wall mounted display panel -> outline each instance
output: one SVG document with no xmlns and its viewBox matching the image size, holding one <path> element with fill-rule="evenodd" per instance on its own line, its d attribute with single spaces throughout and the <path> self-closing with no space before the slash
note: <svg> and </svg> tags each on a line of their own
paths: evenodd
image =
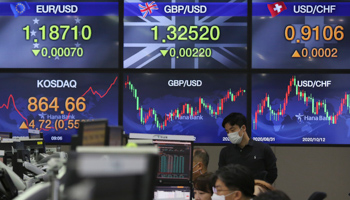
<svg viewBox="0 0 350 200">
<path fill-rule="evenodd" d="M 350 145 L 350 107 L 349 94 L 350 74 L 253 74 L 252 80 L 252 139 L 265 142 L 272 144 L 322 145 Z"/>
<path fill-rule="evenodd" d="M 185 135 L 194 135 L 196 138 L 196 143 L 229 143 L 225 129 L 221 126 L 224 117 L 233 112 L 240 112 L 246 115 L 247 111 L 246 74 L 232 73 L 221 74 L 215 73 L 189 73 L 185 74 L 181 73 L 127 73 L 124 78 L 125 82 L 123 92 L 123 125 L 126 133 L 145 133 L 162 134 Z"/>
<path fill-rule="evenodd" d="M 124 68 L 151 68 L 156 69 L 160 68 L 171 69 L 243 69 L 247 67 L 247 1 L 243 0 L 232 1 L 228 0 L 220 0 L 216 1 L 204 0 L 180 0 L 152 1 L 126 0 L 124 4 Z"/>
<path fill-rule="evenodd" d="M 274 3 L 266 0 L 253 0 L 252 15 L 252 68 L 285 69 L 349 69 L 350 38 L 348 36 L 350 33 L 350 16 L 349 12 L 350 6 L 350 1 L 317 1 L 313 0 L 299 1 L 288 0 Z"/>
<path fill-rule="evenodd" d="M 117 74 L 109 73 L 0 73 L 0 90 L 2 95 L 0 97 L 0 130 L 12 132 L 14 136 L 28 136 L 28 129 L 32 129 L 39 130 L 43 133 L 45 141 L 49 143 L 69 143 L 72 135 L 77 133 L 79 126 L 79 122 L 83 119 L 91 119 L 104 118 L 108 119 L 110 125 L 118 125 L 118 93 Z"/>
<path fill-rule="evenodd" d="M 118 1 L 85 1 L 80 0 L 70 1 L 65 0 L 44 2 L 40 1 L 27 1 L 17 2 L 0 0 L 0 23 L 1 27 L 0 34 L 0 64 L 0 68 L 118 68 L 118 49 L 119 43 L 118 39 L 119 31 Z"/>
</svg>

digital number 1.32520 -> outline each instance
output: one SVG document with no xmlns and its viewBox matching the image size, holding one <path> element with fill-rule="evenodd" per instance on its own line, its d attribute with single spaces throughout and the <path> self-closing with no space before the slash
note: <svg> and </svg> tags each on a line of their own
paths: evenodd
<svg viewBox="0 0 350 200">
<path fill-rule="evenodd" d="M 172 25 L 167 27 L 167 31 L 169 32 L 166 36 L 167 40 L 172 41 L 176 40 L 183 41 L 189 40 L 194 41 L 198 40 L 201 41 L 206 41 L 211 40 L 215 41 L 219 40 L 220 36 L 220 28 L 217 26 L 190 26 L 188 27 L 184 25 L 182 25 L 178 27 Z M 154 32 L 154 41 L 158 40 L 159 36 L 159 26 L 155 26 L 150 29 Z"/>
</svg>

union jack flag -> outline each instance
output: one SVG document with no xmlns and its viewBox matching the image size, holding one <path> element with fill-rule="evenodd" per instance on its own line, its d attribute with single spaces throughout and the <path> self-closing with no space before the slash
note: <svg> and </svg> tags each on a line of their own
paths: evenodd
<svg viewBox="0 0 350 200">
<path fill-rule="evenodd" d="M 158 10 L 158 7 L 156 3 L 154 2 L 156 1 L 151 1 L 153 2 L 148 3 L 150 2 L 146 2 L 145 5 L 139 4 L 139 8 L 142 14 L 143 14 L 143 18 L 144 18 L 148 15 L 149 14 L 147 13 L 152 14 L 153 10 Z"/>
</svg>

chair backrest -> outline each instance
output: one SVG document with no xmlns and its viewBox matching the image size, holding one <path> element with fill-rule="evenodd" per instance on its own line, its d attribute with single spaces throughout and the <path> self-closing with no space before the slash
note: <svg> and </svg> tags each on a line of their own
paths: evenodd
<svg viewBox="0 0 350 200">
<path fill-rule="evenodd" d="M 323 192 L 316 192 L 312 193 L 310 197 L 309 196 L 308 200 L 322 200 L 326 198 L 327 196 L 327 194 Z"/>
</svg>

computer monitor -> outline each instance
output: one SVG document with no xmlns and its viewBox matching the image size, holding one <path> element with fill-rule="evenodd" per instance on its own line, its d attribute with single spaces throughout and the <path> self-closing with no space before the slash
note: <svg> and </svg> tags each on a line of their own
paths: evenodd
<svg viewBox="0 0 350 200">
<path fill-rule="evenodd" d="M 5 153 L 7 152 L 11 153 L 12 152 L 12 148 L 14 148 L 13 141 L 4 141 L 0 142 L 0 150 L 6 151 L 5 152 Z"/>
<path fill-rule="evenodd" d="M 0 141 L 4 138 L 12 138 L 12 132 L 5 132 L 1 131 L 0 134 Z"/>
<path fill-rule="evenodd" d="M 159 170 L 157 174 L 157 178 L 159 182 L 164 184 L 169 183 L 174 183 L 176 182 L 185 184 L 190 182 L 192 178 L 192 159 L 193 145 L 192 147 L 193 142 L 187 141 L 172 141 L 158 140 L 154 140 L 153 143 L 157 145 L 159 149 L 160 153 L 159 164 Z"/>
<path fill-rule="evenodd" d="M 29 134 L 29 138 L 31 139 L 36 138 L 43 138 L 43 132 L 38 133 L 40 134 L 32 133 L 27 133 Z"/>
<path fill-rule="evenodd" d="M 0 162 L 0 170 L 3 170 L 7 172 L 8 176 L 11 180 L 17 190 L 24 190 L 26 187 L 24 183 L 20 177 L 16 174 L 15 173 L 12 169 L 4 164 L 5 163 Z M 5 188 L 0 186 L 0 188 L 4 189 Z"/>
<path fill-rule="evenodd" d="M 107 130 L 108 124 L 108 120 L 106 119 L 95 119 L 93 120 L 85 121 L 81 121 L 79 126 L 78 133 L 78 145 L 85 146 L 101 146 L 108 145 L 109 141 L 108 131 Z"/>
<path fill-rule="evenodd" d="M 158 155 L 154 153 L 112 153 L 104 152 L 93 153 L 71 152 L 68 157 L 66 178 L 64 183 L 65 187 L 65 194 L 67 194 L 67 200 L 74 199 L 74 195 L 76 195 L 76 189 L 78 185 L 83 189 L 82 193 L 88 194 L 90 199 L 109 200 L 115 199 L 132 200 L 153 200 L 157 169 Z"/>
<path fill-rule="evenodd" d="M 0 144 L 0 150 L 4 151 L 4 156 L 3 161 L 6 165 L 7 164 L 11 163 L 12 155 L 12 149 L 16 149 L 15 148 L 13 141 L 1 141 Z"/>
<path fill-rule="evenodd" d="M 191 186 L 156 186 L 154 193 L 154 200 L 190 200 L 191 194 Z"/>
<path fill-rule="evenodd" d="M 122 126 L 108 126 L 109 138 L 109 146 L 120 146 L 124 145 L 123 138 L 124 131 Z"/>
<path fill-rule="evenodd" d="M 40 153 L 46 153 L 45 142 L 43 138 L 33 138 L 31 139 L 20 139 L 21 142 L 23 142 L 25 149 L 30 149 L 30 152 L 33 153 L 37 150 Z"/>
</svg>

